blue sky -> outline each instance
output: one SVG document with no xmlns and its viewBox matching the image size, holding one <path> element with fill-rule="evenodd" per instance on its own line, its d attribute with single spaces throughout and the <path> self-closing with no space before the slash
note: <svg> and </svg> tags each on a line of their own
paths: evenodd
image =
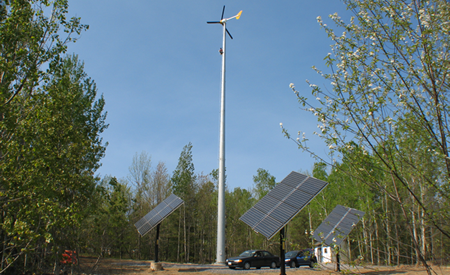
<svg viewBox="0 0 450 275">
<path fill-rule="evenodd" d="M 220 25 L 210 25 L 205 22 L 220 20 L 223 5 L 227 5 L 224 17 L 231 17 L 243 10 L 241 18 L 227 22 L 227 27 L 234 39 L 227 39 L 226 106 L 226 153 L 227 185 L 231 190 L 236 187 L 251 188 L 258 168 L 265 168 L 280 181 L 292 171 L 312 170 L 314 160 L 308 153 L 297 149 L 295 143 L 285 138 L 280 130 L 280 121 L 293 135 L 302 130 L 310 139 L 310 147 L 323 156 L 327 156 L 327 147 L 311 133 L 317 129 L 316 118 L 302 110 L 289 86 L 293 82 L 302 95 L 312 96 L 306 79 L 322 87 L 330 86 L 310 68 L 314 65 L 321 69 L 326 69 L 323 59 L 330 50 L 331 41 L 317 23 L 316 17 L 321 16 L 325 22 L 329 14 L 337 12 L 345 19 L 350 15 L 341 2 L 334 0 L 299 1 L 226 1 L 204 0 L 200 1 L 104 0 L 71 0 L 69 10 L 69 15 L 81 17 L 83 22 L 91 27 L 83 33 L 77 42 L 69 46 L 68 53 L 76 52 L 85 63 L 85 71 L 97 84 L 98 91 L 106 100 L 107 121 L 110 125 L 103 135 L 104 141 L 110 142 L 98 173 L 102 176 L 108 175 L 126 179 L 134 155 L 145 150 L 152 158 L 153 168 L 161 161 L 165 163 L 171 176 L 183 147 L 191 141 L 193 148 L 193 160 L 196 172 L 207 174 L 218 167 L 220 107 L 221 57 L 218 51 L 222 44 L 222 29 Z"/>
</svg>

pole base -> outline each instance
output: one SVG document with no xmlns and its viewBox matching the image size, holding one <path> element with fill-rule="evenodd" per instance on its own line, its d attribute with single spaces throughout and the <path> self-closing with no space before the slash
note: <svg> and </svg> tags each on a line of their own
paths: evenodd
<svg viewBox="0 0 450 275">
<path fill-rule="evenodd" d="M 150 269 L 153 271 L 155 271 L 164 270 L 161 263 L 157 262 L 151 261 L 150 265 Z"/>
</svg>

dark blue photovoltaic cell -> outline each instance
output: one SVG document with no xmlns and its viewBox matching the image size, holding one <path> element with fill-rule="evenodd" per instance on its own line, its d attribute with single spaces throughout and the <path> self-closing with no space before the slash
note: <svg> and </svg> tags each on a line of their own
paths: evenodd
<svg viewBox="0 0 450 275">
<path fill-rule="evenodd" d="M 300 190 L 295 190 L 291 195 L 286 198 L 285 198 L 284 202 L 296 208 L 301 209 L 308 203 L 310 198 L 311 198 L 311 194 L 306 193 Z"/>
<path fill-rule="evenodd" d="M 325 188 L 328 183 L 296 172 L 292 172 L 284 179 L 242 216 L 241 215 L 240 220 L 247 224 L 254 230 L 262 234 L 267 238 L 270 239 L 296 215 L 321 191 Z"/>
<path fill-rule="evenodd" d="M 310 194 L 316 194 L 320 192 L 328 183 L 325 182 L 314 178 L 309 178 L 307 182 L 309 184 L 302 184 L 298 189 Z"/>
<path fill-rule="evenodd" d="M 256 227 L 259 222 L 264 218 L 265 214 L 259 210 L 255 208 L 251 208 L 251 209 L 247 211 L 248 214 L 240 218 L 241 220 L 252 228 Z"/>
<path fill-rule="evenodd" d="M 182 205 L 185 202 L 175 195 L 171 194 L 171 195 L 158 205 L 141 219 L 134 224 L 141 236 L 142 236 L 149 232 L 149 231 L 160 223 L 169 215 Z"/>
<path fill-rule="evenodd" d="M 275 199 L 275 198 L 269 196 L 265 196 L 259 201 L 257 203 L 254 207 L 264 213 L 266 213 L 270 212 L 273 208 L 273 206 L 279 204 L 280 202 L 280 201 Z"/>
<path fill-rule="evenodd" d="M 144 219 L 139 220 L 138 223 L 137 221 L 135 225 L 138 229 L 139 228 L 146 223 L 146 220 Z"/>
<path fill-rule="evenodd" d="M 152 228 L 158 224 L 162 219 L 162 217 L 157 214 L 151 218 L 150 219 L 148 222 L 148 223 Z"/>
<path fill-rule="evenodd" d="M 289 194 L 293 191 L 293 188 L 291 186 L 284 184 L 277 184 L 271 191 L 271 197 L 272 197 L 280 201 L 281 201 Z"/>
<path fill-rule="evenodd" d="M 343 241 L 356 225 L 365 213 L 361 211 L 355 209 L 349 208 L 339 205 L 338 204 L 335 208 L 315 231 L 313 236 L 317 241 L 329 246 L 333 244 L 338 245 Z"/>
<path fill-rule="evenodd" d="M 302 184 L 306 179 L 310 178 L 312 178 L 305 175 L 296 172 L 292 172 L 282 181 L 284 185 L 285 184 L 290 186 L 294 188 L 298 188 L 298 186 Z"/>
<path fill-rule="evenodd" d="M 297 209 L 285 203 L 281 203 L 278 207 L 274 208 L 273 211 L 268 215 L 270 216 L 277 220 L 278 220 L 283 223 L 287 220 L 291 220 L 293 217 L 293 216 L 297 214 Z"/>
<path fill-rule="evenodd" d="M 152 227 L 147 223 L 144 223 L 138 230 L 138 232 L 142 235 L 144 234 L 142 233 L 140 232 L 146 232 L 150 231 Z"/>
<path fill-rule="evenodd" d="M 168 205 L 169 205 L 174 202 L 178 199 L 179 199 L 178 197 L 174 195 L 175 196 L 170 196 L 163 201 Z"/>
<path fill-rule="evenodd" d="M 279 221 L 278 221 L 272 217 L 268 216 L 267 216 L 253 229 L 257 232 L 259 232 L 265 236 L 268 235 L 273 234 L 271 233 L 275 231 L 278 232 L 277 228 L 281 228 L 283 227 L 283 223 L 282 223 Z"/>
<path fill-rule="evenodd" d="M 158 214 L 163 217 L 165 217 L 169 215 L 172 211 L 172 208 L 167 206 L 166 207 L 160 210 Z"/>
</svg>

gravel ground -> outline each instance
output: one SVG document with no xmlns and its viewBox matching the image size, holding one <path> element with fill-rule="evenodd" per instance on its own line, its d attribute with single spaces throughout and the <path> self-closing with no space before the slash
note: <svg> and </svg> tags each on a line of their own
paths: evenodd
<svg viewBox="0 0 450 275">
<path fill-rule="evenodd" d="M 95 274 L 99 275 L 108 274 L 137 274 L 141 275 L 145 274 L 160 275 L 200 275 L 231 274 L 238 275 L 243 274 L 247 275 L 264 273 L 267 274 L 280 275 L 280 268 L 274 269 L 266 268 L 245 270 L 239 269 L 232 270 L 225 266 L 217 265 L 179 264 L 175 263 L 161 262 L 163 270 L 155 271 L 150 269 L 150 261 L 127 260 L 107 259 L 102 259 L 95 265 L 96 259 L 90 258 L 80 259 L 80 265 L 75 270 L 74 274 Z M 391 275 L 427 275 L 426 271 L 423 267 L 411 266 L 387 267 L 383 266 L 365 266 L 351 267 L 344 265 L 341 266 L 341 273 L 334 272 L 334 265 L 329 264 L 313 268 L 306 267 L 292 268 L 286 267 L 285 272 L 288 275 L 320 275 L 343 274 Z M 438 275 L 450 275 L 450 267 L 440 266 L 433 266 L 433 274 Z"/>
</svg>

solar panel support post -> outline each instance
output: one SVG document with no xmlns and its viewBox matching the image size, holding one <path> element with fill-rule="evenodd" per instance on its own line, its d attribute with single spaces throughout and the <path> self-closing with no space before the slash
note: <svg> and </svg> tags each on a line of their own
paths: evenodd
<svg viewBox="0 0 450 275">
<path fill-rule="evenodd" d="M 284 275 L 286 274 L 285 271 L 285 227 L 282 227 L 280 231 L 280 275 Z"/>
<path fill-rule="evenodd" d="M 339 252 L 339 248 L 337 247 L 335 251 L 336 257 L 336 271 L 339 272 L 340 272 L 340 259 Z"/>
<path fill-rule="evenodd" d="M 158 224 L 156 228 L 156 232 L 155 245 L 155 263 L 159 262 L 158 254 L 159 250 L 159 236 L 160 228 L 160 224 Z"/>
</svg>

